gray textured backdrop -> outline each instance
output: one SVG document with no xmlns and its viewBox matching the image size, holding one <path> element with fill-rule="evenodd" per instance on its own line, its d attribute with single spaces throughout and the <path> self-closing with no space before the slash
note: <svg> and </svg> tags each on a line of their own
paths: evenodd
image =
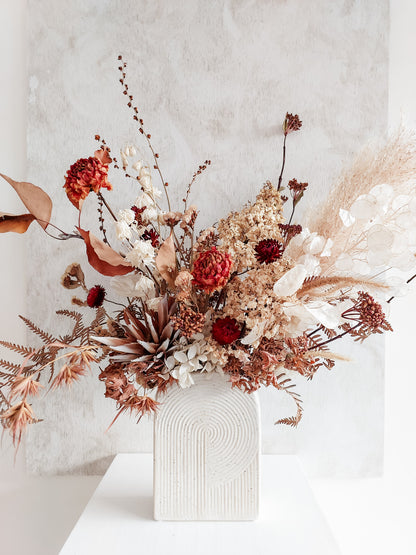
<svg viewBox="0 0 416 555">
<path fill-rule="evenodd" d="M 337 174 L 368 139 L 385 132 L 387 117 L 387 86 L 388 0 L 268 0 L 216 0 L 146 1 L 74 0 L 67 2 L 29 0 L 29 24 L 30 35 L 28 156 L 30 180 L 46 189 L 55 200 L 54 222 L 69 230 L 75 224 L 76 212 L 66 199 L 62 189 L 64 172 L 75 159 L 93 154 L 95 132 L 103 135 L 114 150 L 134 141 L 144 149 L 121 94 L 116 57 L 121 52 L 129 63 L 129 87 L 151 132 L 174 200 L 180 199 L 194 169 L 208 156 L 213 164 L 194 188 L 193 201 L 203 208 L 200 225 L 208 225 L 253 197 L 264 180 L 277 178 L 282 137 L 280 125 L 286 111 L 299 113 L 304 123 L 302 132 L 290 137 L 286 177 L 310 182 L 310 190 L 304 202 L 304 210 L 316 210 Z M 375 475 L 381 470 L 383 439 L 383 341 L 370 339 L 365 349 L 352 349 L 356 363 L 338 365 L 334 372 L 323 371 L 310 383 L 299 382 L 307 413 L 298 430 L 274 427 L 273 422 L 294 408 L 276 391 L 261 392 L 265 452 L 297 452 L 310 475 Z M 115 453 L 152 450 L 152 423 L 143 421 L 138 427 L 127 417 L 121 418 L 108 433 L 104 431 L 114 415 L 114 403 L 103 397 L 104 386 L 93 375 L 67 392 L 56 392 L 35 403 L 36 414 L 46 420 L 32 428 L 27 444 L 28 469 L 37 473 L 102 473 Z M 83 250 L 78 242 L 48 242 L 38 229 L 30 233 L 29 266 L 31 270 L 28 295 L 29 315 L 51 330 L 62 331 L 52 311 L 69 303 L 71 295 L 59 286 L 60 275 L 70 262 L 83 260 Z M 135 193 L 116 173 L 111 201 L 116 208 L 128 206 Z M 92 206 L 86 207 L 85 222 L 95 214 Z M 89 285 L 102 280 L 88 272 Z"/>
</svg>

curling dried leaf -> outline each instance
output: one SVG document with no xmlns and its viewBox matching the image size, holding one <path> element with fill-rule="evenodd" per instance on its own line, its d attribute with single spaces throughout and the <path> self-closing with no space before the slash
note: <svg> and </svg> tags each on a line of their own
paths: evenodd
<svg viewBox="0 0 416 555">
<path fill-rule="evenodd" d="M 30 225 L 36 218 L 31 214 L 13 215 L 8 214 L 0 213 L 0 233 L 11 232 L 21 233 L 25 233 Z"/>
<path fill-rule="evenodd" d="M 48 194 L 39 187 L 27 182 L 17 182 L 4 174 L 0 174 L 14 189 L 31 215 L 36 219 L 43 229 L 46 229 L 50 220 L 52 208 L 52 202 Z"/>
<path fill-rule="evenodd" d="M 134 269 L 123 257 L 102 241 L 95 236 L 90 232 L 77 228 L 85 242 L 86 246 L 88 260 L 91 266 L 103 275 L 110 276 L 124 275 L 134 270 Z"/>
<path fill-rule="evenodd" d="M 112 159 L 109 153 L 108 149 L 100 149 L 96 151 L 95 150 L 94 155 L 102 164 L 107 165 L 111 163 Z"/>
<path fill-rule="evenodd" d="M 173 287 L 176 275 L 176 257 L 174 243 L 172 235 L 173 231 L 169 236 L 164 242 L 159 249 L 156 259 L 156 266 L 158 270 L 162 277 L 163 277 L 170 287 Z"/>
</svg>

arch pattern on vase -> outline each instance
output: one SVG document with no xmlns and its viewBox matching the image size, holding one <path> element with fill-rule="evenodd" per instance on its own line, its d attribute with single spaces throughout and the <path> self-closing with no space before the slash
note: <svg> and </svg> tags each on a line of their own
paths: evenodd
<svg viewBox="0 0 416 555">
<path fill-rule="evenodd" d="M 154 515 L 156 520 L 254 520 L 258 515 L 259 490 L 260 417 L 257 395 L 244 393 L 237 389 L 233 389 L 224 376 L 217 374 L 200 374 L 195 376 L 195 385 L 185 390 L 174 386 L 163 399 L 154 423 Z"/>
</svg>

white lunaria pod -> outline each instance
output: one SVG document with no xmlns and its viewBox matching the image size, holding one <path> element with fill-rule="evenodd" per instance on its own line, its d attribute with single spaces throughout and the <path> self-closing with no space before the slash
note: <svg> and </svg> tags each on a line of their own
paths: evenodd
<svg viewBox="0 0 416 555">
<path fill-rule="evenodd" d="M 353 203 L 350 209 L 351 215 L 360 220 L 370 220 L 376 216 L 378 211 L 377 200 L 373 195 L 362 195 Z"/>
<path fill-rule="evenodd" d="M 371 267 L 369 265 L 367 261 L 354 259 L 353 262 L 352 271 L 356 274 L 358 274 L 364 276 L 368 275 L 371 271 Z"/>
<path fill-rule="evenodd" d="M 380 204 L 384 204 L 390 200 L 393 195 L 394 191 L 391 185 L 387 184 L 381 184 L 372 188 L 369 193 L 376 198 L 378 203 Z"/>
<path fill-rule="evenodd" d="M 392 204 L 392 208 L 395 212 L 397 210 L 408 206 L 410 202 L 411 198 L 409 195 L 399 195 L 393 199 Z"/>
<path fill-rule="evenodd" d="M 352 258 L 349 254 L 345 253 L 342 253 L 337 259 L 335 263 L 336 268 L 341 271 L 351 271 L 353 266 L 353 262 L 354 262 Z"/>
<path fill-rule="evenodd" d="M 286 297 L 295 294 L 302 285 L 307 275 L 307 271 L 305 266 L 300 264 L 291 269 L 278 280 L 274 285 L 273 290 L 276 295 L 280 297 Z"/>
<path fill-rule="evenodd" d="M 385 226 L 381 225 L 374 225 L 369 229 L 367 236 L 367 242 L 369 250 L 374 251 L 384 251 L 390 249 L 393 244 L 394 238 L 394 233 Z"/>
</svg>

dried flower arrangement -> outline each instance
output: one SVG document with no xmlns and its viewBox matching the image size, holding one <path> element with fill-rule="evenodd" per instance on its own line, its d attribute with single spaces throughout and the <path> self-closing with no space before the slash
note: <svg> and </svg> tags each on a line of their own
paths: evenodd
<svg viewBox="0 0 416 555">
<path fill-rule="evenodd" d="M 188 203 L 193 184 L 211 163 L 207 159 L 195 172 L 185 194 L 183 210 L 173 210 L 156 151 L 126 83 L 126 65 L 120 56 L 120 80 L 128 105 L 153 158 L 153 168 L 137 158 L 135 146 L 123 148 L 118 162 L 104 140 L 95 135 L 100 147 L 92 157 L 78 159 L 67 172 L 64 187 L 68 198 L 79 213 L 78 224 L 74 232 L 66 233 L 50 222 L 52 201 L 39 187 L 2 176 L 14 188 L 29 212 L 19 216 L 0 214 L 0 231 L 24 233 L 35 219 L 47 234 L 59 240 L 81 239 L 85 245 L 88 262 L 99 274 L 111 277 L 110 292 L 100 284 L 89 287 L 79 263 L 70 264 L 62 278 L 63 288 L 81 290 L 83 298 L 73 297 L 73 304 L 92 308 L 94 315 L 87 324 L 76 310 L 57 310 L 57 314 L 72 320 L 72 332 L 56 338 L 23 317 L 23 321 L 44 343 L 37 349 L 4 341 L 0 344 L 23 356 L 21 365 L 0 359 L 0 420 L 18 446 L 26 426 L 38 421 L 28 400 L 42 389 L 41 377 L 48 369 L 50 389 L 71 385 L 85 374 L 93 363 L 100 364 L 99 380 L 105 384 L 105 396 L 116 401 L 116 418 L 125 411 L 139 418 L 156 410 L 168 387 L 191 387 L 194 372 L 219 372 L 229 377 L 230 385 L 251 394 L 261 386 L 273 386 L 291 396 L 296 406 L 296 414 L 276 423 L 297 426 L 303 414 L 301 397 L 293 390 L 293 371 L 310 380 L 321 366 L 330 370 L 341 356 L 329 350 L 329 345 L 348 334 L 360 342 L 375 333 L 391 330 L 382 306 L 400 292 L 416 263 L 416 142 L 402 131 L 380 150 L 365 150 L 339 182 L 316 217 L 303 226 L 294 222 L 296 209 L 309 185 L 292 179 L 283 187 L 287 138 L 303 126 L 298 116 L 287 113 L 283 125 L 283 159 L 277 185 L 266 181 L 253 203 L 219 221 L 216 225 L 196 233 L 197 207 Z M 132 205 L 115 214 L 103 195 L 103 189 L 112 190 L 109 180 L 110 166 L 134 182 Z M 82 204 L 91 193 L 97 194 L 99 224 L 102 240 L 80 226 Z M 118 247 L 111 247 L 104 224 L 104 209 L 114 221 Z M 153 186 L 152 169 L 160 176 L 162 190 Z M 122 302 L 113 301 L 112 294 L 122 298 Z M 373 299 L 377 292 L 385 301 Z"/>
</svg>

